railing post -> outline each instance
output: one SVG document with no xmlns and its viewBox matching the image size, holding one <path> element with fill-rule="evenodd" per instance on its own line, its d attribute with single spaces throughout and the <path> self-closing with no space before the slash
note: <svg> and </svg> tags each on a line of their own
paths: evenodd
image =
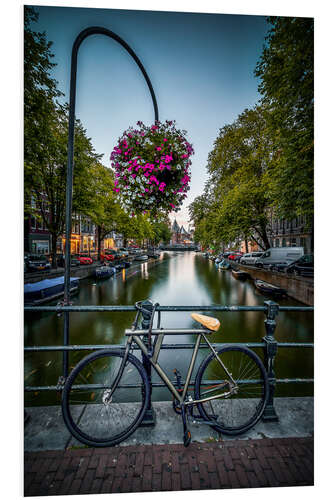
<svg viewBox="0 0 333 500">
<path fill-rule="evenodd" d="M 151 365 L 147 357 L 142 352 L 142 362 L 148 376 L 149 386 L 148 400 L 148 404 L 146 412 L 142 421 L 141 426 L 155 426 L 155 414 L 151 404 L 152 386 Z M 143 319 L 141 323 L 141 328 L 144 330 L 148 330 L 150 323 L 153 306 L 153 303 L 149 300 L 142 302 L 142 313 Z M 148 350 L 148 335 L 143 335 L 143 341 Z"/>
<path fill-rule="evenodd" d="M 274 335 L 276 324 L 275 318 L 279 311 L 279 305 L 273 301 L 266 301 L 264 302 L 267 307 L 265 324 L 266 334 L 263 340 L 266 345 L 264 349 L 265 365 L 268 374 L 269 390 L 269 397 L 262 418 L 265 421 L 278 421 L 279 419 L 274 407 L 274 395 L 276 383 L 276 379 L 274 369 L 274 363 L 277 350 L 277 342 Z"/>
</svg>

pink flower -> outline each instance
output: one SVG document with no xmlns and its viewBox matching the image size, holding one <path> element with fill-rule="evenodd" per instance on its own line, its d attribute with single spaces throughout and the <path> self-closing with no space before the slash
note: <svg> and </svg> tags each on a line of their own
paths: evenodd
<svg viewBox="0 0 333 500">
<path fill-rule="evenodd" d="M 157 186 L 159 183 L 159 182 L 155 176 L 151 176 L 150 179 L 151 182 L 155 182 Z"/>
<path fill-rule="evenodd" d="M 163 192 L 166 185 L 166 183 L 162 182 L 161 181 L 159 188 L 159 190 Z"/>
<path fill-rule="evenodd" d="M 158 151 L 161 151 L 162 148 L 160 147 L 156 147 L 157 152 Z"/>
</svg>

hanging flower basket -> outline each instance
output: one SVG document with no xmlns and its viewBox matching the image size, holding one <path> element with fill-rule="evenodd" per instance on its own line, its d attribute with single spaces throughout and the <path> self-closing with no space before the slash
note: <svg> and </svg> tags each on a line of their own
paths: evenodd
<svg viewBox="0 0 333 500">
<path fill-rule="evenodd" d="M 189 189 L 190 177 L 190 167 L 191 163 L 190 156 L 194 154 L 193 146 L 185 139 L 186 131 L 176 129 L 175 121 L 157 122 L 149 127 L 138 121 L 136 130 L 132 127 L 125 131 L 112 152 L 110 158 L 112 166 L 115 172 L 115 190 L 119 195 L 121 203 L 127 212 L 134 214 L 149 212 L 153 215 L 159 212 L 167 213 L 171 211 L 178 211 L 185 198 Z"/>
</svg>

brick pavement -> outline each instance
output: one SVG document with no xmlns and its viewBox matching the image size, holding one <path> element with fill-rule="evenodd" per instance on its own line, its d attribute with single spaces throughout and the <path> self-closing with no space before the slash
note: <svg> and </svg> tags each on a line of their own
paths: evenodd
<svg viewBox="0 0 333 500">
<path fill-rule="evenodd" d="M 70 494 L 168 491 L 191 490 L 296 486 L 310 486 L 314 484 L 313 463 L 313 438 L 291 438 L 265 439 L 254 440 L 239 440 L 209 443 L 191 443 L 188 449 L 179 444 L 165 445 L 147 445 L 105 448 L 85 448 L 56 451 L 26 452 L 24 456 L 25 488 L 25 496 L 63 495 Z"/>
</svg>

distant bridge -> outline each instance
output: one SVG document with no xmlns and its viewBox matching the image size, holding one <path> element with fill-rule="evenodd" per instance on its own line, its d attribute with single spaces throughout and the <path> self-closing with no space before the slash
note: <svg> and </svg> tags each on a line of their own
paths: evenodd
<svg viewBox="0 0 333 500">
<path fill-rule="evenodd" d="M 160 247 L 161 249 L 161 250 L 180 251 L 192 251 L 199 250 L 198 246 L 193 244 L 194 245 L 165 245 Z"/>
</svg>

